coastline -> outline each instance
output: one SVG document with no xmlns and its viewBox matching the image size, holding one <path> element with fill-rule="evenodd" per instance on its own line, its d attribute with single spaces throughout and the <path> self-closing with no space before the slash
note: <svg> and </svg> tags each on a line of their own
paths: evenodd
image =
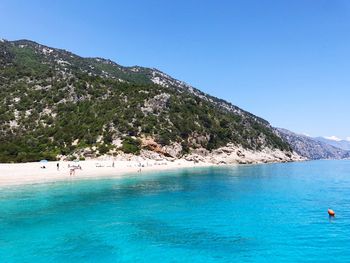
<svg viewBox="0 0 350 263">
<path fill-rule="evenodd" d="M 71 180 L 110 178 L 121 178 L 130 174 L 138 174 L 142 175 L 143 172 L 153 172 L 172 169 L 190 168 L 199 167 L 208 167 L 224 165 L 233 165 L 289 162 L 306 160 L 297 155 L 286 156 L 286 153 L 278 150 L 265 149 L 261 151 L 256 151 L 244 149 L 240 147 L 236 147 L 231 145 L 216 150 L 209 154 L 197 153 L 192 154 L 180 159 L 172 159 L 160 158 L 161 156 L 153 156 L 154 153 L 147 151 L 142 151 L 141 156 L 123 155 L 116 157 L 105 156 L 101 158 L 76 162 L 72 161 L 54 161 L 46 162 L 10 163 L 0 163 L 0 187 L 54 182 Z M 73 175 L 71 170 L 73 165 L 82 169 L 74 169 Z M 59 163 L 59 169 L 56 168 Z M 45 166 L 45 168 L 40 167 Z"/>
<path fill-rule="evenodd" d="M 45 163 L 36 162 L 22 163 L 0 163 L 0 187 L 16 186 L 43 183 L 50 183 L 62 181 L 88 179 L 113 178 L 121 178 L 130 174 L 140 174 L 141 177 L 144 172 L 160 171 L 165 170 L 187 168 L 216 166 L 215 164 L 203 162 L 197 163 L 180 159 L 181 160 L 169 161 L 143 161 L 139 162 L 135 161 L 114 161 L 114 168 L 112 160 L 103 161 L 99 160 L 95 160 L 79 161 L 78 163 L 66 161 L 53 161 Z M 80 165 L 81 169 L 75 169 L 75 174 L 70 176 L 70 170 L 72 165 Z M 59 163 L 59 170 L 57 170 L 57 163 Z M 40 167 L 45 166 L 45 168 Z"/>
</svg>

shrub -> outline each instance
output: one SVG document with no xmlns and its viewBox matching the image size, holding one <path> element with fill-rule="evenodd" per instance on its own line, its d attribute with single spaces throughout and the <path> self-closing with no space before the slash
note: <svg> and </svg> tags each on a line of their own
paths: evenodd
<svg viewBox="0 0 350 263">
<path fill-rule="evenodd" d="M 141 141 L 138 139 L 134 139 L 131 137 L 125 137 L 122 143 L 122 145 L 121 149 L 124 153 L 139 154 L 141 149 Z"/>
</svg>

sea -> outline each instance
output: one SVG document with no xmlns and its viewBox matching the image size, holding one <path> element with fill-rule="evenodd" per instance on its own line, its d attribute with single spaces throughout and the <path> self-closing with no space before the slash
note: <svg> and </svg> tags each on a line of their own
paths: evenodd
<svg viewBox="0 0 350 263">
<path fill-rule="evenodd" d="M 121 179 L 76 180 L 53 183 L 0 188 L 0 263 L 23 262 L 60 262 L 64 263 L 99 262 L 246 262 L 350 262 L 350 160 L 324 160 L 304 162 L 183 169 L 133 174 Z M 330 207 L 336 212 L 335 217 L 329 217 L 327 211 Z"/>
</svg>

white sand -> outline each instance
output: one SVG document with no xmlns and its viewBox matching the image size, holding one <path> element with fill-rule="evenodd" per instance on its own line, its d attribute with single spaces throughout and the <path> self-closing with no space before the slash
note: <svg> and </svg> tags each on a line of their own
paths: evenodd
<svg viewBox="0 0 350 263">
<path fill-rule="evenodd" d="M 112 161 L 88 160 L 90 161 L 81 161 L 77 163 L 73 162 L 56 162 L 38 163 L 40 162 L 30 163 L 0 164 L 0 186 L 4 186 L 30 184 L 54 182 L 68 180 L 91 179 L 96 179 L 104 177 L 119 178 L 131 173 L 143 175 L 142 174 L 147 171 L 157 171 L 169 169 L 211 166 L 214 164 L 204 163 L 196 163 L 184 160 L 177 160 L 173 162 L 167 161 L 143 161 L 139 162 L 133 161 L 114 161 L 114 167 L 112 167 Z M 70 169 L 67 165 L 79 165 L 81 166 L 82 170 L 76 169 L 75 171 L 75 175 L 70 175 Z M 57 170 L 57 163 L 60 163 L 59 170 Z M 44 164 L 45 169 L 41 168 Z"/>
<path fill-rule="evenodd" d="M 259 151 L 249 150 L 229 144 L 225 147 L 222 147 L 210 153 L 206 152 L 200 154 L 194 153 L 177 160 L 172 161 L 163 158 L 158 154 L 148 151 L 142 151 L 140 156 L 135 156 L 126 154 L 115 157 L 104 156 L 97 160 L 81 161 L 77 163 L 71 162 L 60 161 L 59 171 L 56 166 L 58 162 L 5 164 L 0 164 L 0 186 L 20 185 L 27 184 L 52 182 L 66 180 L 89 179 L 97 179 L 103 177 L 119 178 L 131 173 L 142 175 L 145 171 L 156 171 L 168 169 L 199 167 L 203 167 L 224 164 L 236 165 L 237 164 L 247 164 L 298 161 L 302 161 L 306 159 L 294 154 L 288 156 L 286 152 L 274 149 L 263 149 Z M 67 165 L 79 165 L 81 166 L 81 170 L 75 169 L 75 175 L 70 175 L 70 169 Z M 114 157 L 114 167 L 112 167 L 113 159 Z M 45 169 L 40 168 L 45 165 Z"/>
</svg>

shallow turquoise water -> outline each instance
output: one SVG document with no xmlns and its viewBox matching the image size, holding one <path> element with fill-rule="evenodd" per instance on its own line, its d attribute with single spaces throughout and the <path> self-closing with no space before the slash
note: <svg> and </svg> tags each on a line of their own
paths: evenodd
<svg viewBox="0 0 350 263">
<path fill-rule="evenodd" d="M 350 262 L 350 161 L 318 161 L 312 162 L 198 169 L 165 172 L 118 180 L 79 181 L 1 189 L 0 194 L 0 262 L 198 262 Z M 327 208 L 331 207 L 338 213 L 335 219 L 328 219 Z"/>
</svg>

